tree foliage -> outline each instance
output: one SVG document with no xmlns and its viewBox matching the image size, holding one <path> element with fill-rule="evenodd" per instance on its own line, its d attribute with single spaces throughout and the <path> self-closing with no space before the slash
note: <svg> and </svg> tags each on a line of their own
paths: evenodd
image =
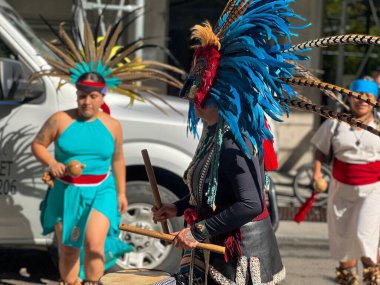
<svg viewBox="0 0 380 285">
<path fill-rule="evenodd" d="M 380 32 L 377 28 L 369 4 L 369 0 L 326 0 L 324 23 L 324 36 L 339 35 L 342 17 L 342 1 L 346 1 L 347 5 L 346 23 L 345 30 L 346 28 L 345 34 L 361 34 L 380 35 Z M 345 78 L 351 78 L 356 75 L 364 57 L 368 49 L 368 46 L 359 46 L 347 45 L 345 48 L 345 65 L 344 72 Z M 338 47 L 332 47 L 330 48 L 326 48 L 323 52 L 323 65 L 325 72 L 325 80 L 332 82 L 335 81 L 337 61 L 338 59 Z M 380 66 L 380 59 L 378 56 L 380 50 L 377 46 L 372 52 L 371 56 L 363 72 L 359 76 L 370 74 L 373 69 L 377 66 Z"/>
</svg>

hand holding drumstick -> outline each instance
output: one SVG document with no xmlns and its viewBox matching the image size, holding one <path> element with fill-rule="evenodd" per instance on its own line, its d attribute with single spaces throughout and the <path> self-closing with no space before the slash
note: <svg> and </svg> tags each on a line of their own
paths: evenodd
<svg viewBox="0 0 380 285">
<path fill-rule="evenodd" d="M 162 204 L 161 208 L 159 208 L 156 206 L 155 206 L 151 209 L 153 213 L 153 219 L 156 223 L 159 222 L 163 222 L 174 217 L 176 217 L 177 213 L 177 209 L 175 205 L 173 204 Z"/>
</svg>

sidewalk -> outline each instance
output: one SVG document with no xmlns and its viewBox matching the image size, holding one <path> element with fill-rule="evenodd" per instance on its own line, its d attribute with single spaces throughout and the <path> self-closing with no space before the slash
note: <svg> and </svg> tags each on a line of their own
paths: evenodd
<svg viewBox="0 0 380 285">
<path fill-rule="evenodd" d="M 284 243 L 289 245 L 298 243 L 314 245 L 328 245 L 328 236 L 327 223 L 323 222 L 311 222 L 305 221 L 299 224 L 291 220 L 280 220 L 279 226 L 276 232 L 276 236 L 280 243 Z M 276 187 L 278 203 L 280 207 L 285 207 L 298 208 L 300 205 L 298 201 L 294 196 L 293 191 L 293 178 L 296 172 L 287 173 L 272 172 L 270 175 Z"/>
<path fill-rule="evenodd" d="M 337 262 L 332 259 L 329 252 L 327 222 L 313 222 L 305 221 L 299 224 L 291 220 L 280 220 L 276 235 L 283 262 L 287 272 L 287 277 L 280 285 L 337 285 L 334 281 Z M 281 173 L 275 172 L 270 174 L 271 178 L 275 183 L 279 207 L 283 207 L 289 211 L 281 214 L 287 218 L 294 215 L 294 211 L 301 205 L 294 196 L 293 185 L 293 178 L 295 173 Z M 315 217 L 322 214 L 315 207 Z M 308 214 L 313 216 L 313 213 Z"/>
<path fill-rule="evenodd" d="M 284 244 L 291 245 L 300 244 L 304 245 L 328 247 L 328 232 L 326 223 L 318 222 L 303 222 L 299 224 L 293 221 L 285 221 L 281 220 L 278 228 L 276 232 L 276 236 L 280 244 Z"/>
<path fill-rule="evenodd" d="M 331 259 L 328 243 L 327 223 L 317 222 L 305 222 L 298 224 L 293 221 L 280 221 L 279 227 L 276 234 L 281 255 L 287 274 L 285 281 L 281 282 L 281 285 L 337 285 L 334 281 L 335 275 L 335 269 L 337 262 Z"/>
</svg>

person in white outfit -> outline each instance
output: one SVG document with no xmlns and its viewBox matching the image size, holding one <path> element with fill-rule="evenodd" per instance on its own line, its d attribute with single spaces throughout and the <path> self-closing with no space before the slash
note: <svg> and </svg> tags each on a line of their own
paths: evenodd
<svg viewBox="0 0 380 285">
<path fill-rule="evenodd" d="M 333 157 L 333 177 L 329 186 L 328 215 L 329 245 L 332 257 L 340 262 L 336 270 L 336 282 L 340 284 L 358 284 L 359 279 L 356 270 L 357 259 L 361 259 L 364 267 L 363 274 L 363 280 L 365 285 L 380 285 L 380 274 L 378 256 L 380 221 L 380 138 L 372 133 L 358 128 L 352 127 L 347 124 L 330 119 L 324 122 L 312 138 L 312 143 L 316 148 L 314 166 L 314 181 L 322 179 L 321 164 L 331 153 Z M 374 118 L 373 107 L 364 102 L 350 98 L 351 111 L 356 119 L 374 128 L 379 129 L 379 122 Z M 378 98 L 378 87 L 376 82 L 360 79 L 352 83 L 350 89 L 354 91 L 366 93 L 374 98 Z"/>
</svg>

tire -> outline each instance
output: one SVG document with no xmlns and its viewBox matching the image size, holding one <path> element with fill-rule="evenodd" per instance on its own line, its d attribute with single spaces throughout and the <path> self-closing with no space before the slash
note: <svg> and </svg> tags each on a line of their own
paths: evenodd
<svg viewBox="0 0 380 285">
<path fill-rule="evenodd" d="M 116 264 L 111 270 L 120 270 L 128 268 L 142 268 L 162 270 L 167 272 L 174 273 L 179 272 L 179 263 L 181 252 L 169 244 L 166 245 L 163 241 L 156 239 L 126 232 L 121 232 L 119 237 L 136 248 L 135 252 L 128 253 L 118 260 Z M 151 209 L 154 203 L 153 195 L 149 183 L 145 181 L 132 181 L 127 183 L 127 195 L 129 203 L 127 213 L 122 216 L 121 223 L 127 224 L 162 232 L 161 224 L 153 224 Z M 169 190 L 159 185 L 158 188 L 162 203 L 172 203 L 178 200 L 178 197 Z M 184 227 L 183 218 L 176 217 L 168 220 L 168 226 L 170 232 L 180 231 Z"/>
<path fill-rule="evenodd" d="M 268 188 L 264 189 L 266 190 L 267 200 L 267 205 L 271 222 L 274 233 L 278 229 L 279 223 L 279 213 L 277 199 L 276 188 L 274 183 L 272 179 L 270 178 Z"/>
<path fill-rule="evenodd" d="M 313 184 L 313 171 L 314 167 L 312 163 L 308 164 L 305 164 L 298 169 L 293 181 L 293 186 L 294 194 L 300 203 L 302 204 L 311 196 L 314 191 Z M 320 193 L 317 199 L 314 204 L 316 206 L 326 206 L 328 197 L 328 191 L 324 192 L 325 193 Z M 327 182 L 329 184 L 332 175 L 331 170 L 326 164 L 322 164 L 322 176 Z"/>
</svg>

